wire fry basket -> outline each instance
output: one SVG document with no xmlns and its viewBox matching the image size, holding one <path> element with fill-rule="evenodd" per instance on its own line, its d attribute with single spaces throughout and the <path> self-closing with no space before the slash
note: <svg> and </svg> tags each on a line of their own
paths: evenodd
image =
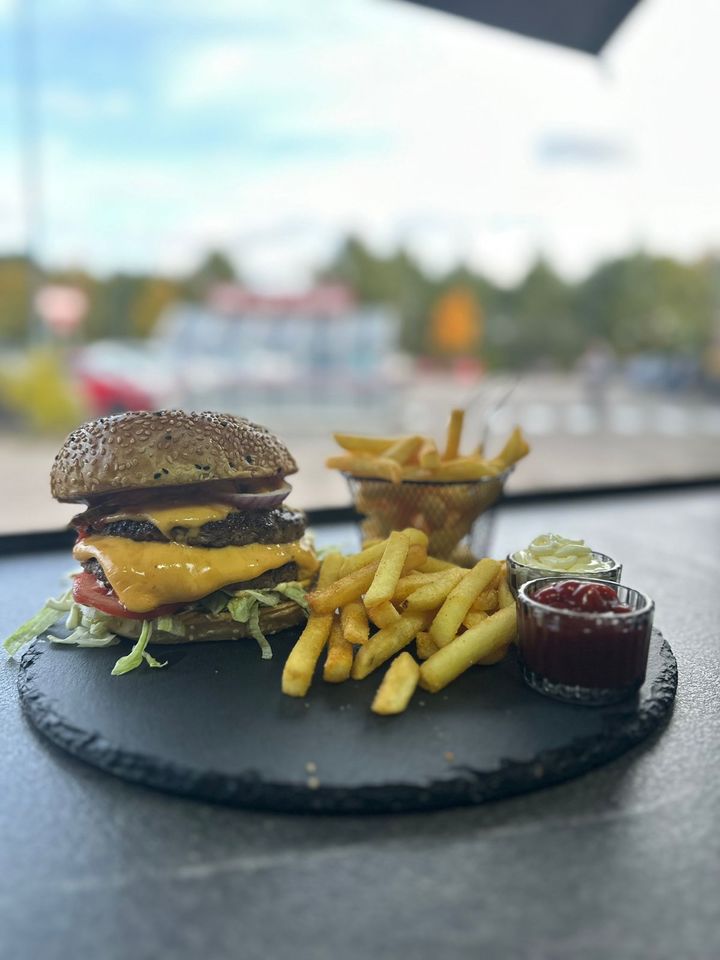
<svg viewBox="0 0 720 960">
<path fill-rule="evenodd" d="M 362 515 L 361 528 L 363 540 L 384 539 L 393 531 L 411 527 L 423 530 L 428 536 L 428 554 L 468 567 L 487 554 L 492 533 L 494 508 L 513 469 L 509 468 L 501 474 L 467 482 L 404 481 L 398 484 L 386 480 L 345 475 L 355 508 Z"/>
</svg>

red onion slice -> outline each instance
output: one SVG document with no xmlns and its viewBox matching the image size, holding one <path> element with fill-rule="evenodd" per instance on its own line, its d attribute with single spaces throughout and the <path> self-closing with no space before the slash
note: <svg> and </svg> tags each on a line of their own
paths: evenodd
<svg viewBox="0 0 720 960">
<path fill-rule="evenodd" d="M 291 490 L 291 485 L 284 481 L 279 487 L 270 491 L 255 493 L 246 492 L 228 493 L 218 497 L 221 502 L 230 504 L 240 510 L 268 510 L 278 506 L 286 499 Z"/>
</svg>

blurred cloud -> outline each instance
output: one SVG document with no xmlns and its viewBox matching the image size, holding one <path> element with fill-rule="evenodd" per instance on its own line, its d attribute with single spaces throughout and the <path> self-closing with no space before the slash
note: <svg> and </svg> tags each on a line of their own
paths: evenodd
<svg viewBox="0 0 720 960">
<path fill-rule="evenodd" d="M 580 274 L 598 259 L 641 245 L 688 257 L 720 242 L 720 206 L 715 185 L 720 158 L 720 138 L 706 105 L 720 78 L 715 48 L 720 9 L 713 0 L 694 0 L 692 16 L 683 0 L 645 0 L 599 60 L 391 0 L 316 0 L 311 6 L 290 1 L 107 0 L 100 8 L 86 0 L 53 0 L 39 8 L 45 191 L 48 204 L 44 254 L 55 262 L 81 261 L 100 269 L 184 267 L 208 245 L 223 246 L 242 259 L 253 278 L 294 283 L 347 231 L 360 232 L 384 250 L 403 242 L 437 270 L 462 258 L 502 279 L 513 280 L 541 249 L 568 274 Z M 17 181 L 17 148 L 9 131 L 0 135 L 0 167 L 12 172 L 0 185 L 0 211 L 11 209 Z M 0 111 L 11 108 L 12 78 L 0 63 Z M 4 248 L 21 243 L 21 225 L 15 214 L 0 236 Z"/>
<path fill-rule="evenodd" d="M 537 143 L 537 155 L 539 162 L 547 164 L 563 164 L 572 165 L 577 164 L 604 165 L 624 162 L 627 158 L 627 150 L 623 143 L 615 140 L 578 131 L 568 131 L 546 132 Z"/>
</svg>

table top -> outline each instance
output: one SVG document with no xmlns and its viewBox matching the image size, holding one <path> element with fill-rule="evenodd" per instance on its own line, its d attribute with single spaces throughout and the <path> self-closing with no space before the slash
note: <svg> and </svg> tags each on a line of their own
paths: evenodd
<svg viewBox="0 0 720 960">
<path fill-rule="evenodd" d="M 480 807 L 427 814 L 363 817 L 318 817 L 263 814 L 219 807 L 165 795 L 114 779 L 63 754 L 34 733 L 21 716 L 15 684 L 17 664 L 0 662 L 0 957 L 63 959 L 96 955 L 106 958 L 289 960 L 395 958 L 410 951 L 418 958 L 602 958 L 707 960 L 720 954 L 720 712 L 718 702 L 720 492 L 713 491 L 610 497 L 503 507 L 498 514 L 492 553 L 497 557 L 547 529 L 578 537 L 625 562 L 624 581 L 656 598 L 656 619 L 679 660 L 679 688 L 673 716 L 664 732 L 612 763 L 565 785 Z M 66 552 L 13 556 L 0 560 L 0 631 L 5 635 L 59 587 L 59 578 L 72 567 Z M 320 540 L 354 547 L 352 527 L 320 529 Z"/>
</svg>

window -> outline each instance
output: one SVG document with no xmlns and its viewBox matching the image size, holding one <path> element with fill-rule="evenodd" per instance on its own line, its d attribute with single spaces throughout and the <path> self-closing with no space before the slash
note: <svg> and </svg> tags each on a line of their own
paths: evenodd
<svg viewBox="0 0 720 960">
<path fill-rule="evenodd" d="M 0 531 L 56 527 L 73 512 L 50 501 L 47 475 L 64 433 L 82 419 L 131 408 L 170 406 L 223 409 L 256 418 L 285 437 L 301 464 L 294 498 L 308 507 L 348 502 L 342 478 L 324 469 L 333 430 L 441 433 L 450 407 L 469 404 L 469 438 L 481 435 L 486 417 L 497 441 L 519 421 L 534 447 L 510 480 L 515 490 L 718 476 L 720 465 L 720 210 L 715 202 L 720 139 L 696 98 L 717 85 L 720 68 L 714 47 L 720 13 L 711 2 L 692 18 L 681 0 L 639 5 L 598 59 L 404 3 L 193 0 L 96 4 L 82 0 L 39 5 L 31 23 L 25 5 L 0 5 L 0 44 L 14 55 L 0 58 L 0 339 Z"/>
</svg>

